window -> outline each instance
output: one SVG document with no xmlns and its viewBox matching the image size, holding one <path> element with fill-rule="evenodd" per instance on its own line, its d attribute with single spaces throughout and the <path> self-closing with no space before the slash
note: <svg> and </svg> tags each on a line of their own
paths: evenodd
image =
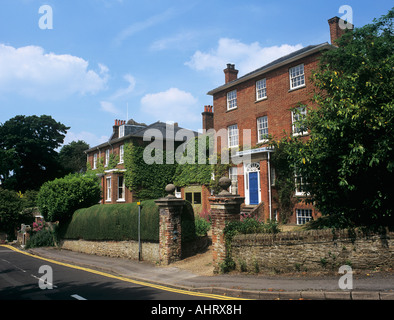
<svg viewBox="0 0 394 320">
<path fill-rule="evenodd" d="M 306 223 L 311 220 L 312 220 L 312 210 L 310 209 L 296 209 L 296 211 L 297 225 L 301 225 Z"/>
<path fill-rule="evenodd" d="M 201 192 L 188 192 L 186 193 L 185 194 L 185 200 L 189 201 L 192 204 L 201 204 Z"/>
<path fill-rule="evenodd" d="M 301 176 L 298 171 L 296 167 L 295 169 L 295 195 L 300 196 L 304 196 L 306 195 L 305 188 L 306 183 L 307 185 L 306 179 Z"/>
<path fill-rule="evenodd" d="M 227 110 L 229 110 L 237 108 L 237 90 L 234 90 L 227 93 Z"/>
<path fill-rule="evenodd" d="M 108 148 L 105 152 L 105 167 L 108 167 L 109 163 L 110 154 L 110 150 Z"/>
<path fill-rule="evenodd" d="M 237 147 L 239 142 L 238 139 L 238 128 L 236 123 L 235 125 L 228 126 L 228 144 L 229 148 L 236 147 Z"/>
<path fill-rule="evenodd" d="M 258 138 L 258 142 L 266 142 L 268 139 L 268 118 L 269 117 L 265 116 L 257 119 L 257 126 Z"/>
<path fill-rule="evenodd" d="M 98 155 L 96 154 L 94 154 L 93 163 L 93 169 L 97 169 L 97 159 Z"/>
<path fill-rule="evenodd" d="M 306 127 L 303 123 L 306 117 L 306 107 L 299 107 L 292 111 L 292 127 L 293 135 L 301 135 L 308 134 L 307 128 Z"/>
<path fill-rule="evenodd" d="M 196 204 L 201 204 L 201 192 L 196 192 L 192 195 L 194 196 L 193 203 Z"/>
<path fill-rule="evenodd" d="M 125 125 L 123 125 L 119 127 L 119 138 L 124 136 L 125 134 Z"/>
<path fill-rule="evenodd" d="M 264 98 L 266 98 L 266 79 L 263 79 L 256 82 L 256 100 L 260 100 Z"/>
<path fill-rule="evenodd" d="M 238 173 L 237 167 L 230 167 L 229 170 L 229 177 L 231 181 L 231 186 L 230 184 L 229 192 L 233 194 L 237 194 L 238 190 L 237 191 L 238 179 L 237 175 Z"/>
<path fill-rule="evenodd" d="M 111 201 L 111 178 L 109 177 L 107 178 L 106 179 L 106 201 Z"/>
<path fill-rule="evenodd" d="M 122 176 L 118 176 L 118 200 L 125 200 L 125 190 L 124 177 Z"/>
<path fill-rule="evenodd" d="M 119 155 L 119 163 L 123 163 L 124 161 L 124 145 L 122 145 L 120 146 Z"/>
<path fill-rule="evenodd" d="M 185 193 L 185 200 L 190 201 L 188 202 L 193 203 L 193 193 L 189 192 L 187 193 Z"/>
<path fill-rule="evenodd" d="M 304 66 L 305 65 L 301 64 L 299 65 L 289 69 L 290 81 L 290 89 L 293 89 L 304 86 L 305 85 Z"/>
</svg>

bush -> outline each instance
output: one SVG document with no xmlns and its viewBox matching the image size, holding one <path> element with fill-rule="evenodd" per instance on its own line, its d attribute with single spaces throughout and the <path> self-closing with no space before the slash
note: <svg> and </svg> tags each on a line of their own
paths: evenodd
<svg viewBox="0 0 394 320">
<path fill-rule="evenodd" d="M 99 180 L 95 174 L 70 174 L 63 178 L 47 182 L 40 188 L 37 198 L 37 204 L 41 213 L 46 221 L 65 221 L 69 220 L 77 209 L 88 207 L 98 203 L 101 198 L 101 188 Z"/>
<path fill-rule="evenodd" d="M 60 236 L 65 239 L 78 239 L 104 241 L 111 240 L 115 241 L 130 240 L 138 240 L 138 205 L 135 203 L 127 204 L 112 204 L 102 205 L 98 204 L 87 208 L 77 210 L 74 214 L 70 222 L 66 225 L 61 226 L 61 231 Z M 142 202 L 141 217 L 141 240 L 148 241 L 159 241 L 159 211 L 157 206 L 152 199 Z"/>
<path fill-rule="evenodd" d="M 195 229 L 196 235 L 200 237 L 202 236 L 206 236 L 211 227 L 211 225 L 208 221 L 203 218 L 199 217 L 195 217 Z"/>
<path fill-rule="evenodd" d="M 53 246 L 55 245 L 54 236 L 54 232 L 48 229 L 45 228 L 41 230 L 32 234 L 30 238 L 27 242 L 26 245 L 26 249 L 30 248 L 39 247 Z"/>
<path fill-rule="evenodd" d="M 182 241 L 186 242 L 193 241 L 196 237 L 196 229 L 194 213 L 192 205 L 189 201 L 185 201 L 185 205 L 183 206 L 183 210 L 181 214 L 181 220 L 182 226 L 181 224 L 182 232 Z"/>
</svg>

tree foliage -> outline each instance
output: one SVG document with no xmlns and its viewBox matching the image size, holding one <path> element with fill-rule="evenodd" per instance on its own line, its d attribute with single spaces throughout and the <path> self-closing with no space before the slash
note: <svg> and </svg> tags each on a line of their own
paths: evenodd
<svg viewBox="0 0 394 320">
<path fill-rule="evenodd" d="M 30 211 L 24 210 L 34 205 L 33 201 L 34 203 L 32 192 L 26 193 L 25 195 L 16 192 L 12 190 L 8 190 L 0 188 L 0 231 L 7 232 L 9 240 L 14 238 L 14 234 L 15 230 L 19 227 L 21 223 L 29 224 L 33 221 L 33 217 Z"/>
<path fill-rule="evenodd" d="M 46 181 L 53 179 L 61 175 L 61 167 L 58 160 L 58 154 L 56 150 L 63 142 L 66 133 L 69 128 L 62 124 L 55 121 L 52 117 L 47 115 L 37 116 L 26 116 L 20 115 L 11 119 L 0 125 L 0 155 L 1 159 L 0 170 L 0 178 L 2 186 L 11 189 L 23 192 L 27 190 L 38 190 L 41 185 Z"/>
<path fill-rule="evenodd" d="M 77 209 L 89 207 L 99 202 L 101 198 L 101 189 L 100 182 L 96 175 L 92 174 L 70 174 L 62 178 L 60 178 L 44 183 L 42 187 L 40 188 L 37 199 L 37 204 L 46 221 L 65 221 L 69 220 Z"/>
<path fill-rule="evenodd" d="M 62 147 L 59 153 L 59 161 L 63 169 L 66 174 L 73 173 L 81 173 L 86 172 L 87 168 L 86 167 L 86 156 L 84 152 L 85 150 L 89 149 L 89 144 L 83 141 L 79 140 L 80 141 L 74 141 Z"/>
<path fill-rule="evenodd" d="M 392 184 L 394 180 L 394 101 L 394 53 L 393 22 L 394 12 L 392 8 L 388 14 L 368 25 L 345 34 L 338 42 L 339 47 L 324 54 L 320 62 L 320 68 L 313 76 L 313 81 L 317 89 L 313 100 L 318 105 L 317 109 L 309 106 L 305 123 L 310 132 L 310 137 L 306 143 L 300 143 L 300 139 L 293 139 L 292 150 L 289 160 L 299 171 L 305 180 L 304 191 L 310 195 L 309 200 L 315 203 L 323 215 L 327 215 L 335 226 L 363 226 L 374 228 L 393 225 L 393 191 Z"/>
</svg>

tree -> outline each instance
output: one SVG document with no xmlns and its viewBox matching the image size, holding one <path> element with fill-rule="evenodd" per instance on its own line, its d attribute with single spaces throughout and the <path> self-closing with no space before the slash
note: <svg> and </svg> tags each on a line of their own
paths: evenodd
<svg viewBox="0 0 394 320">
<path fill-rule="evenodd" d="M 21 197 L 21 195 L 14 191 L 0 188 L 0 231 L 5 231 L 8 235 L 8 240 L 14 239 L 15 234 L 15 230 L 19 227 L 21 223 L 29 224 L 33 221 L 33 217 L 30 213 L 23 210 L 32 205 L 32 194 L 26 194 L 26 197 Z"/>
<path fill-rule="evenodd" d="M 71 173 L 81 173 L 86 172 L 86 156 L 84 153 L 85 150 L 89 149 L 89 144 L 83 141 L 79 140 L 78 142 L 74 141 L 62 147 L 59 153 L 59 161 L 63 168 L 66 174 Z"/>
<path fill-rule="evenodd" d="M 27 190 L 38 190 L 41 185 L 46 181 L 53 179 L 61 174 L 61 167 L 58 160 L 58 154 L 56 150 L 63 142 L 66 133 L 69 128 L 62 124 L 55 121 L 52 117 L 47 115 L 37 116 L 27 116 L 19 115 L 7 121 L 0 126 L 0 154 L 2 157 L 0 168 L 0 177 L 2 186 L 11 189 L 23 192 Z"/>
<path fill-rule="evenodd" d="M 63 178 L 59 178 L 51 181 L 45 182 L 40 189 L 37 198 L 37 204 L 40 211 L 46 221 L 68 221 L 77 209 L 89 207 L 99 202 L 101 198 L 101 188 L 99 178 L 94 174 L 69 174 Z"/>
<path fill-rule="evenodd" d="M 357 28 L 351 33 L 346 33 L 338 42 L 339 47 L 324 54 L 320 62 L 320 68 L 312 77 L 317 88 L 314 98 L 317 108 L 309 108 L 305 122 L 310 131 L 310 139 L 301 145 L 296 138 L 294 144 L 298 146 L 292 153 L 291 160 L 305 181 L 303 188 L 310 196 L 309 200 L 314 201 L 323 215 L 328 215 L 335 226 L 365 226 L 371 228 L 380 228 L 386 226 L 393 226 L 393 208 L 394 194 L 392 186 L 394 179 L 394 69 L 393 8 L 386 15 L 361 28 Z"/>
</svg>

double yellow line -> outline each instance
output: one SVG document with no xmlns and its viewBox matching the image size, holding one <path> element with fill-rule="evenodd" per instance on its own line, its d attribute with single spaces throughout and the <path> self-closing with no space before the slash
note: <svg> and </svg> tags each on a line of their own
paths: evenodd
<svg viewBox="0 0 394 320">
<path fill-rule="evenodd" d="M 178 293 L 192 296 L 196 296 L 204 298 L 210 298 L 222 300 L 248 300 L 246 299 L 213 294 L 203 293 L 173 288 L 154 284 L 142 281 L 132 279 L 103 272 L 62 262 L 30 254 L 30 253 L 20 250 L 12 246 L 8 245 L 0 245 L 1 246 L 31 257 L 67 267 L 85 271 L 88 272 L 123 281 L 131 283 L 149 287 L 170 292 Z"/>
</svg>

